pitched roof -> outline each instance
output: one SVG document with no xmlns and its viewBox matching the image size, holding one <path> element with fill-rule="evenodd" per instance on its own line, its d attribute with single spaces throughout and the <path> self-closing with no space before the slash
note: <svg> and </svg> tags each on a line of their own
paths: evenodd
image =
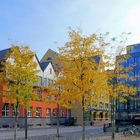
<svg viewBox="0 0 140 140">
<path fill-rule="evenodd" d="M 40 65 L 43 72 L 49 64 L 51 62 L 44 62 L 40 63 Z"/>
<path fill-rule="evenodd" d="M 43 57 L 42 56 L 41 62 L 45 62 L 51 59 L 52 60 L 54 60 L 56 56 L 56 58 L 60 55 L 58 53 L 50 49 L 49 48 Z"/>
<path fill-rule="evenodd" d="M 0 61 L 7 59 L 6 58 L 6 54 L 11 51 L 11 48 L 7 48 L 9 49 L 1 50 L 0 53 Z"/>
<path fill-rule="evenodd" d="M 56 52 L 50 49 L 48 49 L 44 56 L 42 58 L 40 62 L 42 63 L 45 62 L 51 62 L 53 67 L 56 73 L 57 72 L 58 72 L 60 68 L 59 68 L 61 64 L 60 63 L 58 57 L 59 57 L 59 53 Z"/>
</svg>

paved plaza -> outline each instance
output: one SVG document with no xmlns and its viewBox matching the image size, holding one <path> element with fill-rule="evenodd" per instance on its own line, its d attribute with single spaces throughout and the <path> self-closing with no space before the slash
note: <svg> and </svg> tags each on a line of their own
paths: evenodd
<svg viewBox="0 0 140 140">
<path fill-rule="evenodd" d="M 49 139 L 51 140 L 51 138 L 55 139 L 59 139 L 56 136 L 56 128 L 52 127 L 54 128 L 40 128 L 28 129 L 28 139 L 37 139 L 35 140 L 43 139 L 41 140 L 45 139 Z M 80 126 L 73 126 L 69 127 L 60 127 L 60 132 L 61 138 L 60 136 L 59 140 L 68 139 L 73 140 L 80 139 L 82 135 L 82 127 Z M 103 130 L 103 126 L 86 126 L 86 136 L 87 138 L 91 137 L 104 136 L 110 136 L 111 134 L 110 132 L 104 133 Z M 13 138 L 14 131 L 10 129 L 4 130 L 5 129 L 1 129 L 0 132 L 0 140 L 9 140 Z M 17 138 L 23 140 L 25 136 L 24 129 L 19 129 L 17 133 Z M 57 138 L 54 138 L 55 137 Z"/>
</svg>

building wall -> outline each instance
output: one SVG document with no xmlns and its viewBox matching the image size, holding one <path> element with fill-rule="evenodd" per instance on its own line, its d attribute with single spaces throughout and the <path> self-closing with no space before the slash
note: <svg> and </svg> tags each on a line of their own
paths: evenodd
<svg viewBox="0 0 140 140">
<path fill-rule="evenodd" d="M 34 62 L 36 62 L 37 66 L 36 70 L 40 70 L 39 71 L 37 75 L 41 77 L 43 77 L 43 72 L 38 61 L 36 55 L 34 58 Z"/>
<path fill-rule="evenodd" d="M 126 62 L 122 63 L 122 66 L 127 67 L 131 67 L 132 69 L 130 73 L 129 74 L 130 78 L 131 76 L 134 77 L 135 75 L 136 79 L 133 81 L 129 80 L 125 81 L 131 86 L 135 86 L 137 88 L 137 92 L 135 96 L 128 97 L 127 102 L 125 103 L 121 103 L 118 101 L 116 101 L 117 105 L 116 106 L 116 122 L 117 124 L 124 123 L 135 123 L 135 118 L 136 116 L 138 120 L 140 123 L 140 44 L 137 44 L 133 45 L 127 46 L 129 47 L 131 46 L 131 49 L 126 51 L 128 55 L 129 53 L 130 57 Z"/>
<path fill-rule="evenodd" d="M 101 107 L 100 104 L 101 100 L 100 103 L 99 101 L 96 107 L 94 106 L 90 108 L 85 113 L 85 117 L 86 123 L 87 125 L 91 123 L 89 122 L 93 122 L 93 124 L 98 124 L 96 125 L 100 124 L 109 123 L 110 121 L 110 105 L 109 100 L 103 101 L 105 100 L 102 100 L 103 104 Z M 83 119 L 82 107 L 80 103 L 78 102 L 77 101 L 75 105 L 71 110 L 71 116 L 75 118 L 76 120 L 76 124 L 78 125 L 82 125 Z M 108 106 L 105 105 L 108 104 Z"/>
<path fill-rule="evenodd" d="M 50 62 L 44 71 L 43 74 L 43 79 L 44 77 L 47 81 L 47 82 L 46 86 L 50 86 L 51 85 L 57 80 L 57 76 L 56 76 L 55 72 L 51 63 Z"/>
<path fill-rule="evenodd" d="M 83 117 L 82 111 L 82 107 L 80 103 L 78 102 L 76 102 L 76 105 L 72 107 L 71 112 L 71 116 L 75 118 L 76 120 L 76 125 L 82 125 Z"/>
<path fill-rule="evenodd" d="M 57 103 L 55 103 L 53 95 L 51 95 L 50 98 L 50 102 L 46 103 L 42 101 L 37 100 L 35 101 L 31 101 L 31 102 L 30 106 L 34 109 L 32 110 L 33 112 L 33 116 L 31 117 L 36 117 L 36 108 L 39 107 L 41 108 L 41 115 L 42 119 L 44 117 L 45 119 L 46 115 L 46 110 L 48 107 L 51 111 L 51 116 L 49 117 L 54 117 L 53 114 L 53 109 L 57 109 L 58 106 Z M 13 105 L 11 104 L 15 102 L 14 101 L 13 99 L 11 102 L 5 97 L 0 96 L 0 117 L 2 117 L 2 107 L 3 107 L 5 103 Z M 25 113 L 24 109 L 22 105 L 22 103 L 21 103 L 19 111 L 20 112 L 19 117 L 24 117 Z M 47 96 L 47 92 L 44 90 L 42 90 L 41 97 L 43 99 L 45 99 Z M 7 90 L 6 86 L 2 83 L 0 85 L 0 90 L 5 90 L 5 91 Z M 12 117 L 12 107 L 9 106 L 9 116 L 6 117 Z M 67 115 L 67 109 L 63 109 L 64 111 L 64 117 L 68 116 Z M 37 90 L 35 88 L 34 93 L 35 94 L 37 94 Z M 5 94 L 4 92 L 0 94 L 1 96 L 4 93 Z M 61 117 L 61 115 L 59 112 L 59 116 Z M 61 107 L 60 110 L 62 109 Z"/>
</svg>

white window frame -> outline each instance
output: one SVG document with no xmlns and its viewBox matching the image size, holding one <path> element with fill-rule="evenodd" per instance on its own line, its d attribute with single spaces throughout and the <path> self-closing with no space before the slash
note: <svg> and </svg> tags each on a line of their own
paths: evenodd
<svg viewBox="0 0 140 140">
<path fill-rule="evenodd" d="M 53 117 L 57 117 L 57 108 L 54 108 L 53 111 Z"/>
<path fill-rule="evenodd" d="M 50 95 L 46 95 L 46 99 L 49 100 L 50 100 Z"/>
<path fill-rule="evenodd" d="M 9 104 L 5 103 L 7 104 L 4 104 L 2 110 L 1 109 L 2 113 L 2 117 L 9 117 Z M 4 115 L 3 116 L 3 114 L 4 114 Z"/>
<path fill-rule="evenodd" d="M 64 109 L 61 109 L 61 117 L 65 117 L 65 114 Z"/>
<path fill-rule="evenodd" d="M 50 108 L 46 108 L 46 117 L 51 117 L 51 109 Z"/>
<path fill-rule="evenodd" d="M 29 109 L 27 112 L 27 117 L 32 117 L 33 116 L 32 109 Z"/>
<path fill-rule="evenodd" d="M 14 106 L 13 105 L 12 112 L 12 117 L 15 117 L 15 111 L 16 111 Z M 19 116 L 19 108 L 17 111 L 17 116 Z"/>
<path fill-rule="evenodd" d="M 42 115 L 41 116 L 42 111 L 41 107 L 37 107 L 36 110 L 36 117 L 41 117 Z M 38 115 L 39 114 L 41 115 Z"/>
<path fill-rule="evenodd" d="M 54 100 L 57 100 L 57 95 L 54 95 Z"/>
</svg>

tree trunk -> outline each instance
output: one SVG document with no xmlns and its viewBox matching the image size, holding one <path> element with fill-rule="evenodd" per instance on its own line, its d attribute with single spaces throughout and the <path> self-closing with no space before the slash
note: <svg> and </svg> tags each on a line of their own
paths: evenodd
<svg viewBox="0 0 140 140">
<path fill-rule="evenodd" d="M 115 113 L 114 102 L 114 98 L 111 98 L 111 117 L 112 131 L 112 139 L 115 139 Z"/>
<path fill-rule="evenodd" d="M 14 140 L 16 140 L 17 133 L 17 129 L 18 119 L 18 101 L 17 101 L 15 109 L 15 120 L 14 133 Z"/>
<path fill-rule="evenodd" d="M 57 137 L 60 137 L 59 128 L 60 124 L 59 117 L 59 104 L 57 104 Z"/>
<path fill-rule="evenodd" d="M 25 109 L 25 139 L 27 139 L 27 109 Z"/>
<path fill-rule="evenodd" d="M 82 135 L 83 134 L 82 136 L 82 140 L 85 140 L 85 99 L 83 95 L 82 102 L 82 111 L 83 115 L 82 113 L 83 117 L 83 121 L 82 128 L 83 126 L 82 133 L 83 131 Z"/>
</svg>

